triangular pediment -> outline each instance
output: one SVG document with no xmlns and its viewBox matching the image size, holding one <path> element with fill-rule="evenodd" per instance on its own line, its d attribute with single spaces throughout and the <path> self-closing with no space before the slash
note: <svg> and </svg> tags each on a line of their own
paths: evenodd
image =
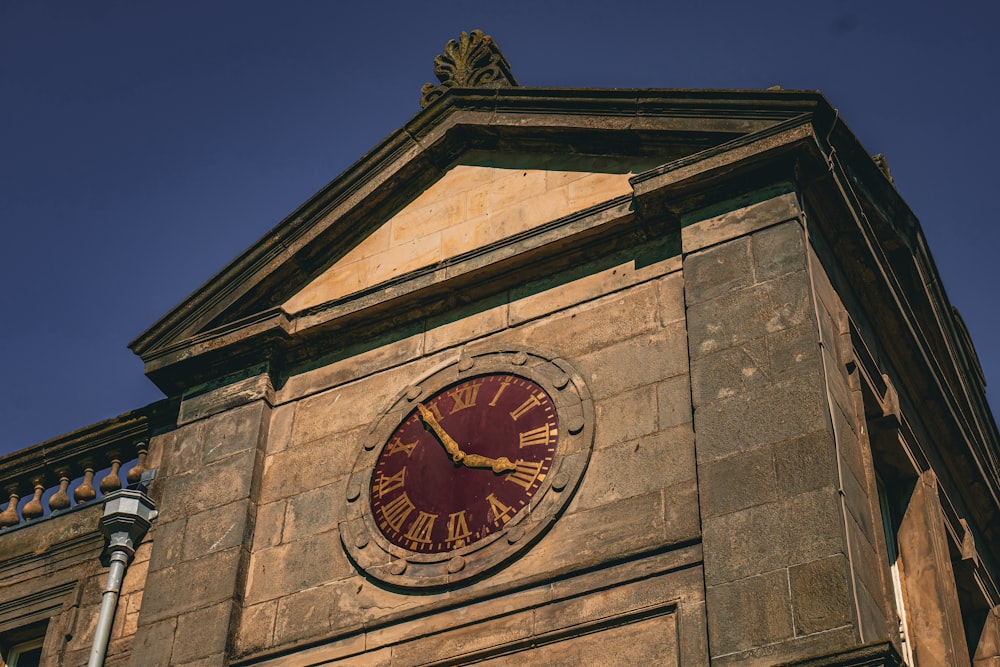
<svg viewBox="0 0 1000 667">
<path fill-rule="evenodd" d="M 146 362 L 146 374 L 169 393 L 191 383 L 193 363 L 201 377 L 218 374 L 217 363 L 204 361 L 254 339 L 254 351 L 243 350 L 240 359 L 252 358 L 268 345 L 288 345 L 313 311 L 363 293 L 366 307 L 398 293 L 384 287 L 420 270 L 438 266 L 608 202 L 631 196 L 634 175 L 767 129 L 825 104 L 817 93 L 774 91 L 564 90 L 512 89 L 484 92 L 455 89 L 425 109 L 285 219 L 265 237 L 129 345 Z"/>
<path fill-rule="evenodd" d="M 421 268 L 445 262 L 469 252 L 529 231 L 548 222 L 631 192 L 629 177 L 660 162 L 654 158 L 608 159 L 526 155 L 506 156 L 475 152 L 459 161 L 430 186 L 282 305 L 284 311 L 291 314 L 370 288 Z"/>
</svg>

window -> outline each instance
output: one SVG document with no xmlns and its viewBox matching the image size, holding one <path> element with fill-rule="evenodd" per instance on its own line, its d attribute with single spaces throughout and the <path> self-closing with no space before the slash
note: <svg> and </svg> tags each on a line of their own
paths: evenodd
<svg viewBox="0 0 1000 667">
<path fill-rule="evenodd" d="M 43 638 L 38 638 L 17 644 L 8 649 L 4 657 L 6 667 L 39 667 L 41 658 Z"/>
</svg>

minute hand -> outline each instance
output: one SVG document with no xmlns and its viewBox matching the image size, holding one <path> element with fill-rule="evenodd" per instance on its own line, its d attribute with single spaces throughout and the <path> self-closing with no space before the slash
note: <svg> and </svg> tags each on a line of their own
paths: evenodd
<svg viewBox="0 0 1000 667">
<path fill-rule="evenodd" d="M 466 455 L 460 448 L 456 441 L 443 429 L 432 412 L 422 404 L 418 404 L 417 406 L 424 423 L 429 426 L 436 435 L 454 462 L 458 463 L 462 462 Z"/>
</svg>

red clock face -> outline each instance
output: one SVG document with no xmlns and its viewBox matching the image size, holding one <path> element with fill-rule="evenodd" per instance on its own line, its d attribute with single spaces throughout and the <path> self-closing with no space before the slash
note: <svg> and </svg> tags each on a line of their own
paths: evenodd
<svg viewBox="0 0 1000 667">
<path fill-rule="evenodd" d="M 454 384 L 417 405 L 392 434 L 377 459 L 370 487 L 371 510 L 378 528 L 391 543 L 413 552 L 442 553 L 465 547 L 493 535 L 529 504 L 549 473 L 559 436 L 557 412 L 548 394 L 538 384 L 513 374 L 491 374 L 479 376 Z"/>
</svg>

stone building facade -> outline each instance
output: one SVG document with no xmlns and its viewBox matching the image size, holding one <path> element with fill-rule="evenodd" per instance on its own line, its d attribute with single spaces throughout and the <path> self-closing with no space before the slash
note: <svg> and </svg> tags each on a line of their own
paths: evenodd
<svg viewBox="0 0 1000 667">
<path fill-rule="evenodd" d="M 425 108 L 130 345 L 168 399 L 0 459 L 0 484 L 9 496 L 0 534 L 0 652 L 49 665 L 86 665 L 108 576 L 100 524 L 105 496 L 155 470 L 148 492 L 159 511 L 125 573 L 110 632 L 107 665 L 845 665 L 1000 666 L 1000 443 L 971 341 L 942 289 L 919 225 L 881 166 L 868 155 L 820 94 L 794 91 L 552 90 L 519 87 L 490 39 L 476 32 L 449 46 L 437 62 L 441 86 L 425 86 Z"/>
</svg>

